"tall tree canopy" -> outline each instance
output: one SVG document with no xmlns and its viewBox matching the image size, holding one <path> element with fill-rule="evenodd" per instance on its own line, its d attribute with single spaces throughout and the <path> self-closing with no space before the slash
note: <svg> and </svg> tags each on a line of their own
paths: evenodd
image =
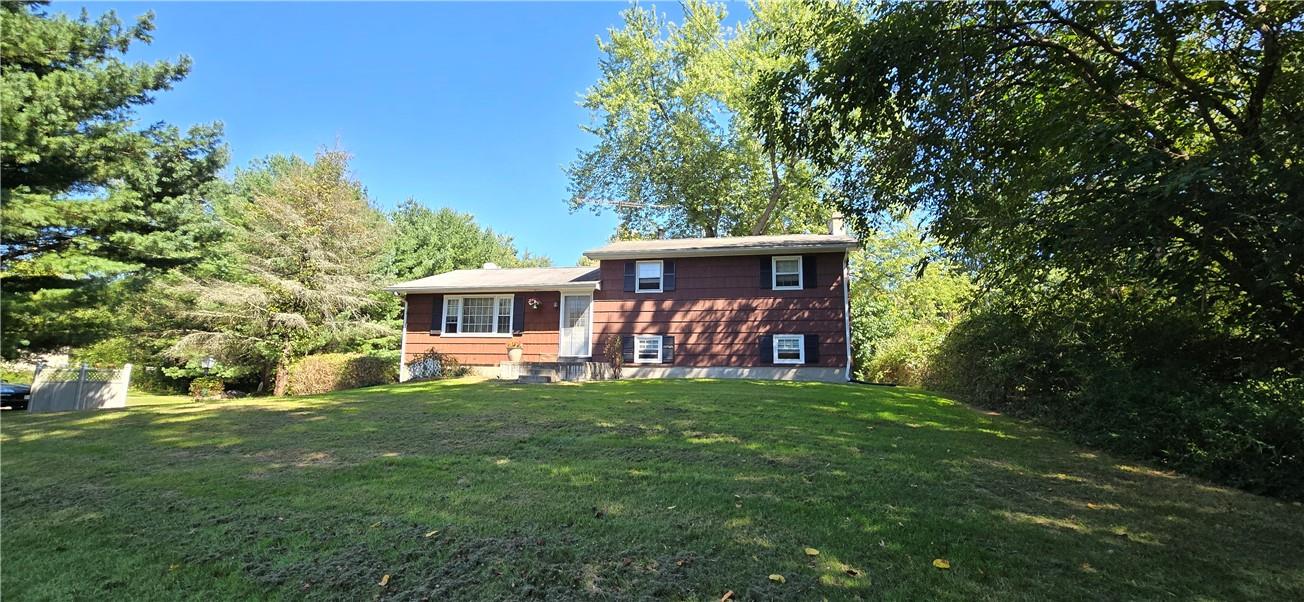
<svg viewBox="0 0 1304 602">
<path fill-rule="evenodd" d="M 752 91 L 751 116 L 766 130 L 768 146 L 805 156 L 836 178 L 836 199 L 855 216 L 919 208 L 933 215 L 932 230 L 944 244 L 975 259 L 988 283 L 1021 288 L 1051 281 L 1080 290 L 1140 290 L 1199 303 L 1258 349 L 1253 355 L 1263 365 L 1301 367 L 1304 356 L 1304 73 L 1304 4 L 1296 2 L 1173 3 L 872 3 L 850 6 L 815 2 L 769 9 L 789 13 L 762 34 L 790 58 L 772 68 Z"/>
<path fill-rule="evenodd" d="M 185 133 L 163 124 L 136 129 L 132 110 L 184 78 L 191 63 L 184 56 L 175 62 L 127 63 L 120 58 L 134 42 L 149 43 L 153 16 L 144 15 L 133 25 L 123 25 L 111 11 L 95 20 L 47 14 L 42 3 L 5 2 L 0 5 L 0 147 L 2 243 L 2 355 L 8 358 L 24 351 L 44 351 L 103 337 L 113 320 L 113 301 L 143 277 L 199 260 L 203 246 L 217 235 L 202 202 L 226 159 L 219 125 L 198 126 Z"/>
<path fill-rule="evenodd" d="M 568 168 L 572 209 L 614 210 L 621 217 L 621 233 L 636 237 L 715 236 L 807 231 L 823 227 L 827 211 L 815 201 L 819 184 L 806 164 L 774 146 L 766 150 L 741 111 L 751 79 L 769 47 L 724 26 L 725 9 L 699 0 L 685 2 L 683 24 L 671 24 L 662 13 L 636 6 L 624 12 L 624 29 L 611 31 L 609 42 L 599 41 L 601 78 L 584 96 L 584 105 L 592 114 L 595 122 L 584 129 L 599 138 L 594 148 L 583 152 Z"/>
<path fill-rule="evenodd" d="M 550 265 L 549 258 L 533 256 L 526 252 L 518 252 L 511 238 L 475 224 L 474 216 L 445 208 L 432 210 L 410 199 L 400 205 L 389 217 L 392 227 L 390 236 L 385 242 L 381 267 L 383 276 L 390 281 L 400 281 L 420 278 L 452 270 L 478 268 L 488 261 L 503 267 L 542 267 Z"/>
<path fill-rule="evenodd" d="M 274 157 L 236 174 L 231 193 L 217 204 L 229 237 L 205 276 L 179 276 L 158 290 L 172 305 L 171 314 L 181 318 L 184 330 L 171 352 L 178 358 L 207 353 L 230 363 L 261 366 L 265 376 L 275 369 L 275 394 L 284 393 L 289 362 L 308 353 L 334 350 L 362 339 L 390 335 L 392 327 L 385 322 L 395 307 L 383 293 L 375 276 L 387 225 L 383 215 L 371 205 L 362 186 L 347 172 L 347 157 L 341 152 L 323 152 L 311 163 L 296 157 Z"/>
</svg>

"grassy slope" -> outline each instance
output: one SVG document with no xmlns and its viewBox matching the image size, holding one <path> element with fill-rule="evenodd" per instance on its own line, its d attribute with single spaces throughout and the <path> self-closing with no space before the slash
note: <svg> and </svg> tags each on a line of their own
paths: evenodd
<svg viewBox="0 0 1304 602">
<path fill-rule="evenodd" d="M 252 596 L 435 599 L 619 597 L 718 599 L 728 589 L 739 598 L 942 599 L 1304 598 L 1304 508 L 1122 463 L 1073 447 L 1035 428 L 912 390 L 817 384 L 682 381 L 540 386 L 456 382 L 387 386 L 320 397 L 204 404 L 155 402 L 124 412 L 3 417 L 3 594 L 14 599 L 116 596 L 165 599 Z M 949 572 L 931 567 L 934 557 L 951 561 Z M 786 576 L 782 585 L 766 579 L 772 572 Z"/>
</svg>

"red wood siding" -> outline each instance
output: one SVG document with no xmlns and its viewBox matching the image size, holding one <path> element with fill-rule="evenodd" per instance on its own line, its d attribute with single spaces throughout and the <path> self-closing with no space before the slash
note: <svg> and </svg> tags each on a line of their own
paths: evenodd
<svg viewBox="0 0 1304 602">
<path fill-rule="evenodd" d="M 677 290 L 658 293 L 636 293 L 623 291 L 624 260 L 601 261 L 602 288 L 594 293 L 592 351 L 599 362 L 606 337 L 610 335 L 655 334 L 675 337 L 674 361 L 660 366 L 709 367 L 752 367 L 773 365 L 760 357 L 761 337 L 774 334 L 813 334 L 819 337 L 819 362 L 806 365 L 838 368 L 846 365 L 842 253 L 816 254 L 816 287 L 792 291 L 761 289 L 759 256 L 676 258 Z M 526 307 L 523 334 L 516 337 L 440 337 L 437 331 L 442 329 L 442 295 L 409 294 L 404 361 L 431 348 L 454 356 L 466 365 L 495 365 L 506 360 L 506 344 L 513 339 L 523 343 L 524 361 L 556 361 L 559 341 L 559 292 L 517 292 L 516 297 L 540 299 L 541 305 L 537 310 Z"/>
<path fill-rule="evenodd" d="M 559 343 L 559 308 L 559 292 L 515 292 L 516 297 L 524 299 L 536 298 L 541 302 L 538 310 L 525 306 L 523 332 L 519 337 L 442 337 L 437 333 L 431 335 L 432 317 L 442 312 L 442 295 L 411 294 L 406 297 L 408 302 L 404 362 L 410 361 L 415 355 L 431 350 L 452 355 L 466 365 L 494 365 L 507 360 L 506 343 L 515 340 L 522 344 L 525 361 L 556 361 Z M 434 321 L 435 330 L 442 330 L 442 316 Z"/>
<path fill-rule="evenodd" d="M 815 334 L 819 336 L 819 362 L 807 365 L 834 367 L 846 366 L 846 350 L 843 289 L 843 253 L 817 253 L 815 288 L 778 291 L 761 288 L 759 256 L 676 258 L 676 290 L 659 293 L 639 293 L 623 291 L 625 260 L 601 261 L 602 288 L 595 293 L 593 350 L 598 353 L 607 335 L 656 334 L 675 337 L 674 362 L 668 365 L 694 367 L 750 367 L 774 365 L 760 357 L 761 337 L 774 334 Z"/>
</svg>

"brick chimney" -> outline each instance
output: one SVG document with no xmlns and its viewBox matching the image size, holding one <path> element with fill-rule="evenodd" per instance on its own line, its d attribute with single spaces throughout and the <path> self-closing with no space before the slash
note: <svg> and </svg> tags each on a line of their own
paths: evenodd
<svg viewBox="0 0 1304 602">
<path fill-rule="evenodd" d="M 846 231 L 845 224 L 843 216 L 839 213 L 834 213 L 828 221 L 829 234 L 837 236 L 846 236 Z"/>
</svg>

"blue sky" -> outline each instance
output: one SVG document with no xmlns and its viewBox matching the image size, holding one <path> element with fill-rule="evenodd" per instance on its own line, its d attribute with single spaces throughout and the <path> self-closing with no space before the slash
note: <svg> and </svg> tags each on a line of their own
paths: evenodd
<svg viewBox="0 0 1304 602">
<path fill-rule="evenodd" d="M 572 265 L 583 250 L 603 244 L 615 228 L 615 216 L 568 211 L 564 166 L 594 140 L 578 128 L 590 118 L 578 102 L 581 93 L 598 78 L 596 37 L 619 25 L 624 3 L 154 3 L 99 3 L 88 5 L 93 15 L 112 8 L 126 22 L 151 9 L 156 13 L 154 43 L 132 49 L 129 59 L 152 60 L 188 55 L 194 60 L 191 76 L 138 113 L 142 122 L 165 121 L 181 126 L 214 121 L 223 121 L 234 167 L 269 154 L 292 153 L 309 156 L 320 148 L 337 146 L 353 154 L 353 169 L 379 207 L 387 210 L 409 196 L 431 207 L 445 206 L 474 214 L 480 223 L 514 237 L 519 247 L 551 257 L 556 265 Z M 85 3 L 56 1 L 49 10 L 77 13 Z M 744 4 L 731 4 L 730 24 L 747 11 Z M 677 18 L 678 4 L 662 3 L 655 5 Z"/>
</svg>

